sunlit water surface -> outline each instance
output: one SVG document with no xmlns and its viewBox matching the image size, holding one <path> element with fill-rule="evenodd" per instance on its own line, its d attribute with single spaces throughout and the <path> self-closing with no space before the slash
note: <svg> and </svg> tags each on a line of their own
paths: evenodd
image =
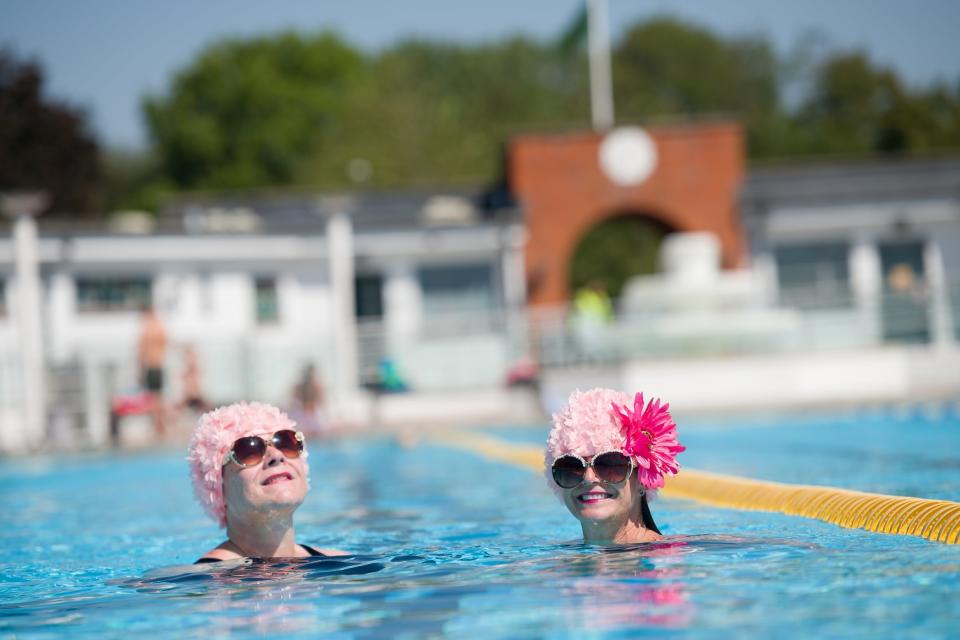
<svg viewBox="0 0 960 640">
<path fill-rule="evenodd" d="M 0 464 L 3 558 L 0 562 L 0 637 L 124 637 L 136 632 L 162 637 L 192 635 L 244 637 L 264 634 L 306 637 L 622 637 L 955 637 L 960 627 L 960 548 L 914 538 L 874 534 L 789 516 L 709 508 L 692 502 L 657 500 L 652 511 L 668 539 L 661 543 L 609 549 L 581 545 L 578 525 L 550 493 L 541 475 L 427 443 L 402 447 L 385 437 L 311 446 L 312 491 L 297 517 L 298 540 L 324 547 L 337 547 L 355 555 L 272 563 L 190 564 L 222 537 L 193 501 L 182 453 L 114 456 L 5 459 Z M 960 420 L 954 415 L 901 414 L 882 410 L 791 419 L 773 418 L 681 423 L 681 437 L 690 449 L 680 459 L 685 466 L 753 477 L 960 501 Z M 543 443 L 546 429 L 490 429 L 496 436 L 527 443 Z"/>
</svg>

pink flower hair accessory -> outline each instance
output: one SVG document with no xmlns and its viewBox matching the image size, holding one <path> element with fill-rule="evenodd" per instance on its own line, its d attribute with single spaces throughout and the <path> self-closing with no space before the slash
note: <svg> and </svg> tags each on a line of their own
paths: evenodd
<svg viewBox="0 0 960 640">
<path fill-rule="evenodd" d="M 645 406 L 642 393 L 635 394 L 632 404 L 628 394 L 611 389 L 597 388 L 582 392 L 578 390 L 571 394 L 566 405 L 554 415 L 545 453 L 545 476 L 548 484 L 559 498 L 563 491 L 553 482 L 551 469 L 554 461 L 563 455 L 574 454 L 587 458 L 606 451 L 620 451 L 633 458 L 637 466 L 640 482 L 647 490 L 648 500 L 654 499 L 657 489 L 663 487 L 664 475 L 677 473 L 679 466 L 675 456 L 686 448 L 677 442 L 676 427 L 668 411 L 670 406 L 655 399 Z"/>
<path fill-rule="evenodd" d="M 686 448 L 677 441 L 676 425 L 669 412 L 669 405 L 654 397 L 644 406 L 643 393 L 636 393 L 632 409 L 628 405 L 613 403 L 612 409 L 619 419 L 624 439 L 623 452 L 633 457 L 638 466 L 639 480 L 647 488 L 656 489 L 664 487 L 664 475 L 675 475 L 680 469 L 675 457 Z"/>
<path fill-rule="evenodd" d="M 216 521 L 221 528 L 226 527 L 226 507 L 223 494 L 223 461 L 230 448 L 236 440 L 248 435 L 271 433 L 285 429 L 296 430 L 296 424 L 284 413 L 274 406 L 255 402 L 247 403 L 241 402 L 216 409 L 201 415 L 189 445 L 187 460 L 189 464 L 194 494 L 208 515 Z M 305 459 L 308 455 L 306 449 L 301 455 L 307 475 L 309 470 Z"/>
</svg>

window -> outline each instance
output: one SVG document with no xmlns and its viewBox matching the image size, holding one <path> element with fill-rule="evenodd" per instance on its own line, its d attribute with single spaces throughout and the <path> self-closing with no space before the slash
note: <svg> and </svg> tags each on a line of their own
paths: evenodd
<svg viewBox="0 0 960 640">
<path fill-rule="evenodd" d="M 423 292 L 424 314 L 449 312 L 480 311 L 492 310 L 495 298 L 492 283 L 492 271 L 489 265 L 466 265 L 462 266 L 428 267 L 420 269 L 420 281 Z"/>
<path fill-rule="evenodd" d="M 79 312 L 84 313 L 116 312 L 129 311 L 144 311 L 150 306 L 152 294 L 152 282 L 146 278 L 82 278 L 77 280 L 77 307 Z"/>
<path fill-rule="evenodd" d="M 879 246 L 879 250 L 884 290 L 882 301 L 882 322 L 884 340 L 891 342 L 918 343 L 929 343 L 931 335 L 929 311 L 930 303 L 926 281 L 923 242 L 886 242 Z"/>
<path fill-rule="evenodd" d="M 279 318 L 279 313 L 278 296 L 276 282 L 275 278 L 258 278 L 255 282 L 255 293 L 256 319 L 258 324 L 273 324 L 278 322 Z"/>
<path fill-rule="evenodd" d="M 382 281 L 382 276 L 378 274 L 357 275 L 355 282 L 355 310 L 357 318 L 361 320 L 366 319 L 370 320 L 382 318 L 383 314 Z"/>
<path fill-rule="evenodd" d="M 831 243 L 777 247 L 774 251 L 777 268 L 780 300 L 783 305 L 809 309 L 816 308 L 837 308 L 852 306 L 848 265 L 849 246 L 845 243 Z"/>
</svg>

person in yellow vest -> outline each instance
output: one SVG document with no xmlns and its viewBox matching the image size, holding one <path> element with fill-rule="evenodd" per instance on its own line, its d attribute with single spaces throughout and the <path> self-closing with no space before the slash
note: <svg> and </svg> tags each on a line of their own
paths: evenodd
<svg viewBox="0 0 960 640">
<path fill-rule="evenodd" d="M 574 297 L 572 325 L 573 332 L 582 357 L 589 360 L 602 360 L 605 356 L 608 330 L 614 319 L 613 306 L 602 282 L 595 280 L 577 291 Z"/>
</svg>

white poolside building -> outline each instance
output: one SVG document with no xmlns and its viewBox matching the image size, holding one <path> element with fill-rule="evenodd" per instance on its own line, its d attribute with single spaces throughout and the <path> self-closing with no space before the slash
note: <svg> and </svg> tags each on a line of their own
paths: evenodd
<svg viewBox="0 0 960 640">
<path fill-rule="evenodd" d="M 508 197 L 456 192 L 333 195 L 285 193 L 184 198 L 156 218 L 130 215 L 90 224 L 39 219 L 38 251 L 47 425 L 84 433 L 82 443 L 105 442 L 110 398 L 137 387 L 135 351 L 144 306 L 152 303 L 170 334 L 166 394 L 171 403 L 179 398 L 182 346 L 191 345 L 198 351 L 205 394 L 214 404 L 252 398 L 285 405 L 304 366 L 315 365 L 328 392 L 331 413 L 342 422 L 416 422 L 503 413 L 505 380 L 511 364 L 531 355 L 540 366 L 542 393 L 547 410 L 572 387 L 597 384 L 654 390 L 693 410 L 905 399 L 919 396 L 960 397 L 960 161 L 932 160 L 754 169 L 741 189 L 739 218 L 750 250 L 746 269 L 723 271 L 709 237 L 677 235 L 668 239 L 661 256 L 662 273 L 630 282 L 602 342 L 585 345 L 573 329 L 567 308 L 533 309 L 526 307 L 523 213 Z M 0 442 L 13 451 L 20 441 L 35 447 L 43 434 L 24 434 L 25 390 L 19 351 L 15 242 L 0 236 Z M 414 393 L 382 398 L 371 389 L 386 358 Z"/>
<path fill-rule="evenodd" d="M 102 435 L 110 396 L 134 389 L 138 383 L 135 356 L 143 309 L 151 303 L 166 327 L 171 343 L 167 369 L 169 399 L 177 399 L 182 346 L 192 345 L 199 354 L 206 396 L 215 403 L 251 398 L 285 405 L 304 366 L 316 365 L 336 414 L 343 420 L 364 420 L 356 413 L 384 358 L 388 357 L 411 390 L 438 391 L 500 387 L 509 361 L 517 356 L 507 322 L 523 308 L 523 228 L 513 208 L 486 209 L 467 193 L 433 193 L 342 197 L 308 195 L 195 199 L 174 204 L 155 222 L 132 215 L 99 228 L 40 221 L 39 259 L 42 283 L 42 317 L 51 411 L 73 413 L 98 422 L 91 428 Z M 0 427 L 17 430 L 23 408 L 15 309 L 14 241 L 0 238 Z M 103 411 L 90 411 L 99 402 Z"/>
</svg>

